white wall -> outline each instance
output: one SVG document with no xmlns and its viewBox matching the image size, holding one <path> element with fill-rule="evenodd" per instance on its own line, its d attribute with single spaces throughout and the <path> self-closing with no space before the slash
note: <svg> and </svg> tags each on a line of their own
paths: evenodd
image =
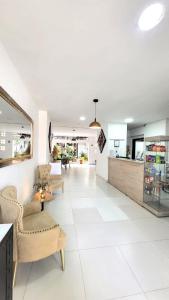
<svg viewBox="0 0 169 300">
<path fill-rule="evenodd" d="M 132 153 L 132 139 L 137 138 L 144 137 L 148 137 L 162 135 L 169 135 L 169 119 L 165 119 L 163 120 L 162 120 L 146 124 L 145 126 L 140 126 L 140 127 L 128 130 L 128 135 L 127 144 L 129 145 L 131 153 Z"/>
<path fill-rule="evenodd" d="M 142 126 L 137 128 L 131 129 L 129 130 L 130 134 L 130 137 L 135 138 L 136 137 L 140 138 L 138 137 L 143 137 L 144 135 L 144 126 Z"/>
<path fill-rule="evenodd" d="M 38 141 L 38 147 L 39 151 L 38 158 L 38 164 L 44 164 L 48 163 L 50 159 L 49 148 L 48 138 L 49 124 L 49 116 L 47 111 L 41 110 L 39 112 L 39 124 Z"/>
<path fill-rule="evenodd" d="M 102 177 L 106 180 L 108 180 L 108 156 L 110 156 L 110 151 L 116 149 L 118 149 L 118 152 L 120 156 L 126 156 L 127 133 L 127 125 L 125 124 L 104 124 L 102 127 L 106 137 L 106 143 L 103 151 L 101 154 L 98 149 L 98 151 L 96 169 L 96 174 Z M 124 141 L 120 141 L 120 146 L 119 148 L 114 147 L 114 141 L 115 139 L 119 140 L 123 140 Z M 99 130 L 98 134 L 98 136 L 100 132 Z"/>
<path fill-rule="evenodd" d="M 29 160 L 19 163 L 16 165 L 8 166 L 0 169 L 0 189 L 7 185 L 11 184 L 16 186 L 18 190 L 18 196 L 21 202 L 28 200 L 33 190 L 34 174 L 35 168 L 37 164 L 38 158 L 38 138 L 37 140 L 38 132 L 38 108 L 32 99 L 20 77 L 16 69 L 9 58 L 5 50 L 0 43 L 0 84 L 4 89 L 28 114 L 32 119 L 34 123 L 34 136 L 33 155 L 33 159 Z"/>
<path fill-rule="evenodd" d="M 97 138 L 95 137 L 88 137 L 88 141 L 89 151 L 88 150 L 89 156 L 89 164 L 95 164 L 97 157 Z"/>
<path fill-rule="evenodd" d="M 111 155 L 116 156 L 116 152 L 119 156 L 126 156 L 126 152 L 127 136 L 127 124 L 109 124 L 108 127 L 108 143 L 109 153 L 107 154 Z M 114 142 L 115 140 L 119 140 L 119 147 L 114 147 Z"/>
<path fill-rule="evenodd" d="M 98 148 L 97 152 L 97 156 L 96 169 L 96 174 L 100 176 L 106 180 L 108 179 L 108 124 L 102 124 L 102 128 L 104 132 L 106 139 L 106 143 L 102 153 L 101 154 Z M 99 129 L 98 134 L 99 136 L 100 131 Z"/>
<path fill-rule="evenodd" d="M 162 135 L 166 135 L 167 133 L 167 129 L 168 121 L 166 118 L 165 120 L 161 120 L 156 122 L 150 123 L 145 125 L 144 130 L 144 136 L 147 137 Z"/>
<path fill-rule="evenodd" d="M 168 135 L 169 133 L 169 119 L 163 119 L 165 120 L 155 121 L 157 122 L 148 123 L 144 126 L 140 126 L 140 127 L 128 130 L 128 136 L 129 140 L 131 138 L 148 137 L 162 135 Z"/>
<path fill-rule="evenodd" d="M 169 119 L 166 119 L 166 135 L 168 135 L 169 137 Z"/>
</svg>

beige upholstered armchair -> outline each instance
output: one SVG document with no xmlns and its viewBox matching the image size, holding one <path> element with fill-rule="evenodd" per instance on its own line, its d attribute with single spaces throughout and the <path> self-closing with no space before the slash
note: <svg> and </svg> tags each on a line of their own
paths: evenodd
<svg viewBox="0 0 169 300">
<path fill-rule="evenodd" d="M 14 223 L 14 250 L 13 254 L 14 268 L 14 278 L 13 282 L 15 281 L 15 277 L 17 265 L 17 263 L 22 262 L 31 262 L 39 260 L 51 255 L 56 252 L 60 252 L 61 260 L 62 270 L 64 270 L 64 256 L 65 238 L 65 234 L 58 224 L 57 225 L 50 215 L 46 211 L 41 212 L 41 206 L 39 202 L 32 202 L 26 205 L 25 207 L 17 201 L 17 192 L 15 186 L 9 186 L 0 191 L 0 223 Z"/>
<path fill-rule="evenodd" d="M 44 165 L 40 165 L 37 167 L 36 174 L 36 183 L 40 183 L 41 184 L 45 182 L 48 184 L 48 188 L 49 192 L 53 193 L 56 190 L 60 188 L 61 188 L 63 193 L 64 189 L 64 183 L 63 179 L 61 175 L 50 175 L 51 170 L 51 166 L 50 164 L 46 164 Z"/>
</svg>

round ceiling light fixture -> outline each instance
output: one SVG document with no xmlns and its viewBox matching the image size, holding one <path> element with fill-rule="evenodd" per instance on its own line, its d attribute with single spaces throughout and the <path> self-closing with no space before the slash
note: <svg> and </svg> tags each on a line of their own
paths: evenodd
<svg viewBox="0 0 169 300">
<path fill-rule="evenodd" d="M 2 114 L 2 111 L 0 109 L 0 114 Z"/>
<path fill-rule="evenodd" d="M 132 118 L 127 118 L 123 121 L 126 123 L 131 123 L 135 120 Z"/>
<path fill-rule="evenodd" d="M 96 116 L 96 104 L 97 104 L 99 100 L 98 99 L 94 99 L 93 102 L 95 105 L 95 117 L 94 121 L 90 123 L 89 128 L 94 129 L 100 129 L 101 127 L 101 125 L 98 121 L 97 123 Z"/>
<path fill-rule="evenodd" d="M 139 19 L 138 23 L 139 29 L 143 31 L 147 31 L 153 28 L 159 24 L 162 20 L 164 18 L 165 10 L 164 6 L 160 3 L 154 3 L 147 7 L 142 13 Z"/>
<path fill-rule="evenodd" d="M 85 121 L 86 119 L 86 117 L 85 116 L 81 116 L 80 119 L 81 121 Z"/>
</svg>

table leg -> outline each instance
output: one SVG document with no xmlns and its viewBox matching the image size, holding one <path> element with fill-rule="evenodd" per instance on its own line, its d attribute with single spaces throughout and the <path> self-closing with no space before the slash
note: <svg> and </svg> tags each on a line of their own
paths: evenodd
<svg viewBox="0 0 169 300">
<path fill-rule="evenodd" d="M 44 202 L 41 202 L 41 211 L 45 210 L 44 209 Z"/>
</svg>

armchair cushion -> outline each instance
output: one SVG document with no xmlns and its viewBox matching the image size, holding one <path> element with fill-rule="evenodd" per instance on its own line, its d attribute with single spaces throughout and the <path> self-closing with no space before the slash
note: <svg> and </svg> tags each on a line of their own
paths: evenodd
<svg viewBox="0 0 169 300">
<path fill-rule="evenodd" d="M 62 175 L 50 175 L 49 178 L 49 180 L 63 180 L 63 179 Z"/>
<path fill-rule="evenodd" d="M 44 211 L 30 215 L 27 216 L 23 218 L 23 230 L 26 231 L 42 231 L 53 227 L 56 226 L 56 222 L 53 219 L 47 212 Z"/>
</svg>

